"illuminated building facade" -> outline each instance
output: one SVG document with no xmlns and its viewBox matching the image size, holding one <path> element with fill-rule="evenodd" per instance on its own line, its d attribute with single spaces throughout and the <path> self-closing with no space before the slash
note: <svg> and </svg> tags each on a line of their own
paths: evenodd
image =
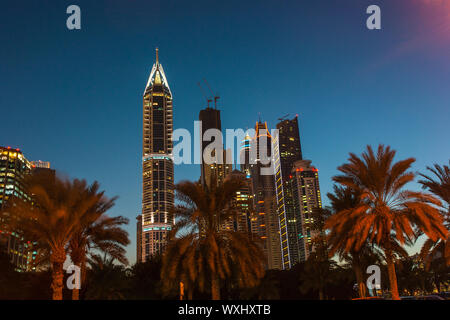
<svg viewBox="0 0 450 320">
<path fill-rule="evenodd" d="M 252 139 L 249 135 L 248 133 L 247 133 L 241 143 L 240 154 L 240 167 L 241 171 L 245 174 L 247 178 L 251 178 L 251 169 L 253 165 L 250 161 L 250 149 L 252 145 Z"/>
<path fill-rule="evenodd" d="M 33 168 L 37 168 L 50 169 L 50 162 L 46 161 L 36 160 L 38 161 L 32 161 L 30 162 Z"/>
<path fill-rule="evenodd" d="M 249 187 L 251 196 L 253 201 L 252 208 L 252 212 L 250 220 L 250 230 L 252 237 L 258 235 L 259 229 L 259 215 L 255 211 L 255 198 L 254 200 L 255 194 L 253 188 L 252 169 L 256 163 L 250 163 L 250 149 L 252 146 L 252 139 L 247 133 L 241 143 L 240 156 L 240 168 L 242 173 L 245 178 L 249 183 Z"/>
<path fill-rule="evenodd" d="M 162 66 L 159 62 L 158 49 L 156 49 L 156 61 L 153 66 L 143 96 L 143 156 L 142 160 L 143 170 L 143 192 L 141 225 L 142 229 L 140 242 L 141 254 L 137 254 L 141 261 L 146 261 L 150 256 L 163 251 L 166 245 L 167 234 L 172 228 L 174 220 L 170 212 L 174 202 L 174 168 L 172 154 L 173 144 L 172 140 L 173 124 L 173 117 L 172 94 Z"/>
<path fill-rule="evenodd" d="M 38 160 L 39 161 L 30 161 L 32 168 L 32 173 L 35 174 L 44 173 L 48 175 L 52 178 L 54 179 L 56 174 L 56 171 L 52 169 L 51 170 L 50 163 L 51 162 Z"/>
<path fill-rule="evenodd" d="M 225 179 L 232 171 L 232 164 L 227 164 L 226 160 L 227 158 L 227 150 L 219 150 L 222 154 L 222 161 L 220 162 L 217 160 L 210 164 L 202 163 L 203 170 L 202 171 L 204 174 L 201 179 L 202 183 L 207 186 L 211 188 L 212 183 L 216 183 L 216 187 L 217 186 L 221 185 Z M 214 152 L 211 153 L 212 157 L 216 157 L 215 156 Z"/>
<path fill-rule="evenodd" d="M 287 218 L 294 221 L 290 227 L 292 236 L 290 238 L 290 247 L 292 265 L 298 262 L 305 261 L 314 250 L 314 246 L 312 240 L 316 234 L 310 227 L 313 222 L 313 210 L 322 207 L 318 173 L 318 169 L 311 165 L 311 160 L 301 160 L 294 163 L 290 179 L 287 185 L 289 206 L 288 207 Z"/>
<path fill-rule="evenodd" d="M 236 215 L 231 219 L 223 224 L 222 228 L 233 231 L 247 233 L 252 237 L 253 231 L 257 237 L 257 229 L 255 229 L 257 219 L 253 209 L 253 194 L 252 190 L 251 179 L 247 178 L 243 172 L 237 170 L 233 170 L 227 177 L 226 179 L 241 179 L 245 182 L 241 189 L 237 191 L 235 196 L 233 200 L 233 204 L 236 209 Z"/>
<path fill-rule="evenodd" d="M 278 135 L 273 137 L 273 141 L 275 180 L 277 205 L 277 209 L 280 229 L 280 237 L 282 261 L 283 269 L 290 269 L 297 261 L 298 251 L 297 240 L 296 225 L 298 222 L 293 212 L 293 205 L 291 193 L 287 188 L 286 184 L 288 183 L 292 168 L 295 162 L 302 159 L 302 155 L 298 125 L 298 116 L 291 120 L 283 120 L 277 124 Z"/>
<path fill-rule="evenodd" d="M 283 177 L 288 177 L 292 169 L 294 163 L 299 160 L 302 160 L 302 154 L 300 137 L 299 130 L 298 120 L 298 116 L 297 116 L 290 120 L 286 119 L 278 123 L 276 127 L 278 130 L 279 134 L 278 138 L 279 142 L 280 164 L 281 171 Z"/>
<path fill-rule="evenodd" d="M 252 164 L 249 169 L 253 188 L 255 209 L 258 216 L 258 235 L 264 242 L 263 249 L 267 257 L 267 269 L 281 269 L 282 265 L 280 245 L 280 238 L 279 223 L 277 214 L 275 188 L 273 169 L 271 169 L 272 145 L 271 139 L 272 139 L 267 127 L 267 123 L 259 122 L 256 123 L 255 131 L 255 136 L 252 138 L 251 145 L 256 148 L 256 159 L 251 159 Z M 264 158 L 268 158 L 270 163 L 265 163 Z M 266 174 L 260 174 L 265 168 Z"/>
<path fill-rule="evenodd" d="M 138 215 L 138 216 L 136 219 L 136 228 L 137 242 L 136 260 L 139 261 L 137 262 L 142 261 L 142 215 Z"/>
<path fill-rule="evenodd" d="M 27 192 L 25 182 L 26 175 L 31 174 L 32 166 L 19 149 L 13 149 L 9 147 L 0 147 L 0 210 L 5 209 L 7 200 L 13 197 L 16 197 L 28 201 L 31 199 Z M 29 250 L 32 244 L 21 236 L 20 230 L 10 230 L 7 226 L 7 221 L 15 218 L 10 216 L 7 210 L 0 215 L 0 250 L 6 250 L 11 260 L 17 271 L 33 271 L 32 260 L 35 259 L 36 252 Z"/>
</svg>

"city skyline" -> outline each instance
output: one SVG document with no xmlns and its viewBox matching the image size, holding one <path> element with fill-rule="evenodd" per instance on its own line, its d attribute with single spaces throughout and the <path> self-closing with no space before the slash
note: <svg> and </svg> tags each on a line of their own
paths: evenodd
<svg viewBox="0 0 450 320">
<path fill-rule="evenodd" d="M 174 39 L 166 40 L 174 29 L 186 23 L 158 25 L 139 13 L 136 3 L 126 8 L 116 4 L 104 10 L 117 19 L 108 20 L 102 13 L 102 4 L 80 3 L 85 19 L 79 35 L 63 29 L 65 18 L 57 6 L 46 14 L 52 18 L 37 29 L 36 40 L 31 38 L 32 30 L 14 24 L 10 18 L 1 14 L 2 21 L 15 26 L 14 31 L 24 36 L 23 42 L 6 45 L 0 57 L 13 63 L 3 68 L 2 79 L 5 84 L 5 92 L 0 101 L 13 120 L 0 127 L 0 145 L 21 149 L 28 159 L 43 159 L 52 163 L 52 167 L 73 177 L 98 180 L 109 196 L 120 196 L 110 215 L 126 215 L 130 220 L 129 230 L 132 241 L 128 249 L 131 264 L 135 261 L 135 218 L 140 212 L 140 151 L 142 91 L 154 58 L 154 48 L 159 47 L 174 96 L 174 128 L 186 128 L 193 134 L 193 122 L 206 104 L 196 84 L 204 77 L 221 96 L 222 128 L 252 128 L 260 113 L 273 129 L 279 117 L 298 114 L 303 154 L 319 168 L 322 200 L 327 205 L 326 193 L 332 191 L 331 177 L 337 173 L 336 167 L 347 161 L 349 151 L 360 155 L 366 144 L 386 143 L 398 151 L 397 159 L 415 156 L 414 170 L 424 171 L 426 166 L 447 161 L 448 153 L 445 136 L 448 120 L 450 95 L 440 84 L 449 82 L 448 42 L 419 42 L 434 31 L 434 23 L 424 20 L 421 33 L 407 29 L 409 19 L 435 15 L 438 24 L 440 16 L 435 8 L 416 0 L 406 11 L 405 6 L 389 4 L 383 6 L 384 27 L 377 35 L 365 29 L 364 1 L 352 8 L 332 2 L 326 5 L 336 9 L 336 14 L 326 11 L 322 20 L 315 22 L 306 14 L 323 12 L 324 4 L 286 4 L 277 10 L 290 21 L 269 26 L 266 19 L 271 5 L 267 3 L 258 13 L 245 4 L 236 4 L 241 11 L 231 16 L 235 24 L 218 44 L 207 51 L 202 43 L 222 35 L 221 24 L 227 21 L 221 14 L 215 23 L 209 15 L 222 9 L 229 13 L 233 4 L 222 4 L 192 13 L 207 20 L 211 30 L 200 31 L 197 21 Z M 200 165 L 175 166 L 175 182 L 186 179 L 197 180 L 200 176 Z M 257 44 L 251 49 L 245 44 L 257 28 L 274 43 Z M 171 5 L 160 4 L 158 13 L 167 16 Z M 146 32 L 139 30 L 147 26 L 155 32 L 140 44 Z M 41 16 L 20 13 L 21 19 L 36 19 Z M 39 50 L 38 40 L 44 40 L 50 47 Z M 1 30 L 0 35 L 3 39 L 11 36 L 10 30 Z M 252 25 L 246 22 L 246 16 L 259 17 Z M 112 35 L 100 40 L 96 37 L 112 31 Z M 192 32 L 192 43 L 182 39 Z M 12 5 L 6 12 L 15 13 L 17 8 Z M 289 11 L 295 11 L 299 18 L 294 20 Z M 416 48 L 416 52 L 408 51 L 408 45 Z M 181 4 L 175 13 L 179 15 L 183 8 Z M 23 63 L 13 56 L 17 52 Z M 25 91 L 23 84 L 32 82 Z M 43 13 L 37 6 L 34 12 Z M 339 38 L 348 33 L 347 39 Z M 142 3 L 143 9 L 151 9 Z"/>
</svg>

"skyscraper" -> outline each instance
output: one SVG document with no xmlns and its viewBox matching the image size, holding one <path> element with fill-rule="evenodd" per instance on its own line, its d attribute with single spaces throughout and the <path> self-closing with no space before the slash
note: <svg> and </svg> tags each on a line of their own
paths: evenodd
<svg viewBox="0 0 450 320">
<path fill-rule="evenodd" d="M 255 135 L 252 139 L 251 144 L 251 148 L 256 148 L 256 159 L 250 159 L 254 164 L 249 167 L 253 187 L 255 207 L 258 217 L 258 233 L 260 237 L 264 242 L 264 251 L 267 257 L 267 269 L 281 269 L 282 267 L 280 244 L 280 239 L 279 222 L 277 214 L 274 176 L 271 167 L 272 147 L 271 136 L 267 127 L 267 123 L 263 123 L 259 121 L 255 127 Z M 250 152 L 250 158 L 254 157 Z M 264 158 L 269 161 L 267 163 Z"/>
<path fill-rule="evenodd" d="M 295 161 L 302 160 L 302 154 L 300 137 L 299 130 L 298 120 L 298 116 L 296 116 L 291 120 L 283 120 L 278 123 L 276 127 L 279 131 L 279 139 L 280 161 L 282 176 L 287 177 L 290 175 L 293 165 Z"/>
<path fill-rule="evenodd" d="M 289 269 L 299 260 L 292 258 L 298 256 L 296 242 L 297 233 L 296 232 L 296 224 L 298 222 L 293 215 L 292 200 L 291 194 L 286 185 L 288 182 L 291 171 L 295 162 L 302 159 L 302 155 L 298 125 L 298 116 L 291 120 L 283 120 L 277 124 L 278 136 L 273 137 L 273 144 L 275 172 L 275 182 L 276 188 L 277 208 L 280 230 L 280 238 L 282 257 L 282 261 L 283 269 Z"/>
<path fill-rule="evenodd" d="M 27 160 L 22 152 L 18 149 L 14 149 L 10 147 L 0 147 L 0 210 L 6 208 L 6 203 L 9 198 L 16 197 L 28 201 L 32 200 L 28 192 L 25 180 L 27 175 L 31 173 L 32 167 L 31 163 Z M 22 237 L 20 230 L 10 230 L 7 226 L 7 221 L 11 218 L 6 210 L 0 217 L 0 250 L 6 250 L 13 264 L 18 271 L 32 271 L 31 263 L 35 256 L 35 252 L 29 250 L 31 243 Z"/>
<path fill-rule="evenodd" d="M 216 155 L 214 151 L 210 155 L 213 160 L 212 163 L 205 162 L 204 155 L 205 148 L 212 142 L 210 141 L 204 141 L 203 138 L 206 131 L 210 129 L 215 129 L 221 131 L 221 127 L 220 110 L 208 107 L 200 111 L 199 115 L 199 119 L 202 123 L 201 128 L 201 135 L 202 139 L 201 144 L 201 183 L 206 186 L 210 187 L 212 182 L 215 181 L 216 185 L 222 184 L 226 176 L 232 172 L 232 164 L 227 164 L 227 151 L 223 149 L 223 140 L 218 141 L 221 146 Z"/>
<path fill-rule="evenodd" d="M 312 241 L 315 235 L 315 231 L 311 228 L 314 222 L 313 211 L 318 208 L 322 208 L 321 198 L 318 174 L 318 169 L 311 165 L 311 160 L 301 160 L 294 163 L 289 181 L 287 185 L 288 202 L 292 201 L 292 205 L 287 206 L 287 219 L 294 221 L 289 227 L 290 231 L 290 243 L 291 261 L 292 265 L 298 262 L 307 260 L 314 248 Z"/>
<path fill-rule="evenodd" d="M 162 252 L 166 245 L 167 233 L 171 230 L 174 220 L 170 212 L 174 202 L 174 168 L 172 154 L 173 144 L 172 140 L 173 124 L 172 93 L 162 66 L 159 62 L 158 49 L 156 49 L 156 61 L 153 66 L 143 95 L 143 156 L 142 160 L 143 170 L 143 192 L 141 225 L 143 231 L 139 234 L 142 254 L 137 256 L 146 261 L 150 255 Z"/>
</svg>

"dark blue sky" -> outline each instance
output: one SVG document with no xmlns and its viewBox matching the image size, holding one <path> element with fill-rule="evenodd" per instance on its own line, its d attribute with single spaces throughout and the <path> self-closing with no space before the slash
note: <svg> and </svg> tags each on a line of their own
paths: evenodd
<svg viewBox="0 0 450 320">
<path fill-rule="evenodd" d="M 398 159 L 412 156 L 418 158 L 413 170 L 421 170 L 434 163 L 445 163 L 449 160 L 450 80 L 450 2 L 437 0 L 400 0 L 234 1 L 44 1 L 4 1 L 0 13 L 0 116 L 0 145 L 21 148 L 28 159 L 50 161 L 53 167 L 73 177 L 98 180 L 109 195 L 120 197 L 110 214 L 130 217 L 129 230 L 132 242 L 129 248 L 130 261 L 135 261 L 135 218 L 141 207 L 142 95 L 154 58 L 154 47 L 160 47 L 160 57 L 174 96 L 174 128 L 187 128 L 191 132 L 199 111 L 205 104 L 197 83 L 204 77 L 221 96 L 222 128 L 244 128 L 253 126 L 259 114 L 273 127 L 281 116 L 298 114 L 304 157 L 312 160 L 319 170 L 321 188 L 323 196 L 332 189 L 331 177 L 337 173 L 336 167 L 346 161 L 349 152 L 360 153 L 367 144 L 386 143 L 398 151 Z M 382 30 L 369 31 L 365 25 L 366 7 L 377 3 L 382 9 Z M 81 6 L 82 30 L 70 32 L 66 27 L 66 7 L 72 4 Z M 198 179 L 199 166 L 176 166 L 175 180 Z"/>
</svg>

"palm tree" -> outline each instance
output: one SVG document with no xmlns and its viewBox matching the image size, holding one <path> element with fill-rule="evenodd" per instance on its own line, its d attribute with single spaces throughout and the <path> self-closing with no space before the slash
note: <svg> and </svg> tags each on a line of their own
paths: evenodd
<svg viewBox="0 0 450 320">
<path fill-rule="evenodd" d="M 330 247 L 330 256 L 337 255 L 340 261 L 346 262 L 354 271 L 358 287 L 358 291 L 359 297 L 363 298 L 367 296 L 367 290 L 364 279 L 364 268 L 370 265 L 381 263 L 384 256 L 382 251 L 373 243 L 367 241 L 360 246 L 357 246 L 357 240 L 360 236 L 359 231 L 351 224 L 346 222 L 356 212 L 358 215 L 358 210 L 365 207 L 361 207 L 361 195 L 358 191 L 345 187 L 333 185 L 334 193 L 328 193 L 327 195 L 330 200 L 334 213 L 326 221 L 325 226 L 329 231 L 327 237 L 327 241 Z M 402 247 L 395 239 L 391 239 L 391 246 L 395 257 L 407 257 L 408 253 Z M 409 241 L 407 245 L 412 245 Z"/>
<path fill-rule="evenodd" d="M 267 271 L 264 276 L 260 281 L 258 285 L 250 288 L 246 288 L 240 292 L 238 299 L 243 300 L 280 300 L 280 285 L 279 274 L 283 271 L 272 269 Z"/>
<path fill-rule="evenodd" d="M 88 195 L 85 191 L 87 187 L 86 181 L 76 179 L 72 181 L 53 176 L 46 173 L 42 173 L 29 176 L 26 182 L 32 197 L 32 201 L 26 201 L 13 197 L 8 203 L 7 211 L 11 218 L 9 222 L 13 228 L 22 232 L 25 238 L 37 243 L 49 252 L 49 259 L 52 266 L 52 282 L 53 300 L 62 300 L 63 278 L 63 265 L 66 259 L 67 245 L 74 234 L 79 231 L 80 223 L 86 213 L 94 207 L 99 199 Z"/>
<path fill-rule="evenodd" d="M 183 284 L 185 289 L 187 292 L 187 299 L 192 300 L 195 283 L 197 281 L 200 288 L 203 292 L 205 284 L 204 275 L 197 274 L 196 266 L 194 264 L 196 252 L 195 243 L 196 238 L 194 234 L 188 234 L 177 238 L 169 237 L 170 241 L 169 245 L 165 253 L 164 253 L 162 261 L 163 265 L 160 278 L 163 279 L 163 284 L 162 289 L 165 296 L 170 295 L 174 289 Z M 178 231 L 178 227 L 173 229 Z M 169 264 L 170 268 L 166 269 Z"/>
<path fill-rule="evenodd" d="M 161 299 L 162 295 L 162 283 L 161 279 L 162 261 L 162 256 L 158 254 L 152 256 L 144 262 L 138 262 L 131 267 L 131 274 L 130 278 L 131 284 L 131 288 L 130 297 L 133 299 L 139 299 L 152 300 Z M 176 299 L 176 292 L 169 292 L 169 299 Z"/>
<path fill-rule="evenodd" d="M 329 252 L 330 256 L 337 254 L 339 260 L 344 261 L 351 266 L 355 274 L 358 287 L 358 291 L 359 297 L 363 298 L 367 296 L 367 291 L 364 280 L 363 269 L 364 265 L 370 265 L 379 260 L 379 253 L 375 247 L 367 242 L 360 248 L 356 248 L 352 237 L 356 237 L 360 236 L 355 231 L 354 226 L 345 223 L 345 219 L 341 218 L 347 214 L 352 214 L 355 209 L 360 205 L 360 199 L 361 195 L 356 193 L 353 189 L 333 185 L 334 193 L 328 193 L 327 196 L 330 200 L 334 214 L 329 217 L 325 224 L 325 228 L 331 231 L 327 234 L 327 241 L 330 247 Z M 341 226 L 342 222 L 345 225 Z"/>
<path fill-rule="evenodd" d="M 393 245 L 396 241 L 402 244 L 417 237 L 418 231 L 424 232 L 432 240 L 443 239 L 447 238 L 447 230 L 443 224 L 443 218 L 436 206 L 440 206 L 440 201 L 430 194 L 410 191 L 403 189 L 406 184 L 414 180 L 415 174 L 407 171 L 416 159 L 410 158 L 394 163 L 393 160 L 396 152 L 389 147 L 379 146 L 376 155 L 371 147 L 367 145 L 367 150 L 363 153 L 361 158 L 351 152 L 349 162 L 337 168 L 343 174 L 333 177 L 334 181 L 361 194 L 361 204 L 349 213 L 338 214 L 336 218 L 343 220 L 336 232 L 344 232 L 350 229 L 355 234 L 348 241 L 347 246 L 359 249 L 368 241 L 374 243 L 382 249 L 387 265 L 391 292 L 393 300 L 399 300 L 395 268 L 395 253 Z"/>
<path fill-rule="evenodd" d="M 407 256 L 400 260 L 397 266 L 398 272 L 398 279 L 400 291 L 406 292 L 407 295 L 415 295 L 418 290 L 422 294 L 429 292 L 432 287 L 431 274 L 424 269 L 422 264 L 418 258 L 417 260 L 417 256 Z"/>
<path fill-rule="evenodd" d="M 437 178 L 433 178 L 424 174 L 418 174 L 425 180 L 418 180 L 423 186 L 424 189 L 427 189 L 435 195 L 440 198 L 446 203 L 447 207 L 447 214 L 450 213 L 450 159 L 449 162 L 449 166 L 446 165 L 442 166 L 434 163 L 434 167 L 427 167 L 427 170 L 431 171 Z M 443 206 L 444 210 L 446 208 Z"/>
<path fill-rule="evenodd" d="M 104 191 L 99 192 L 99 185 L 96 181 L 85 190 L 89 197 L 94 197 L 98 200 L 84 216 L 80 223 L 80 228 L 72 237 L 69 243 L 69 254 L 74 265 L 81 267 L 81 285 L 84 281 L 86 276 L 86 256 L 90 250 L 98 250 L 109 254 L 113 259 L 117 260 L 121 263 L 127 265 L 128 261 L 125 255 L 127 251 L 122 247 L 129 244 L 128 233 L 119 226 L 128 224 L 128 219 L 121 216 L 115 217 L 110 217 L 105 214 L 114 204 L 117 197 L 109 199 L 104 196 Z M 72 300 L 79 300 L 79 289 L 74 288 L 72 291 Z"/>
<path fill-rule="evenodd" d="M 162 279 L 164 279 L 166 288 L 183 282 L 188 292 L 188 297 L 195 283 L 202 292 L 209 286 L 213 300 L 220 300 L 220 281 L 235 275 L 238 286 L 243 287 L 254 287 L 264 275 L 264 255 L 258 243 L 250 239 L 249 234 L 221 229 L 222 223 L 233 217 L 237 210 L 232 201 L 238 191 L 243 185 L 243 181 L 235 178 L 230 178 L 218 187 L 213 183 L 211 188 L 203 187 L 200 183 L 182 182 L 176 186 L 177 197 L 182 203 L 174 208 L 174 212 L 177 218 L 177 225 L 173 230 L 169 244 L 163 258 Z"/>
<path fill-rule="evenodd" d="M 300 289 L 302 293 L 305 293 L 312 289 L 319 291 L 319 299 L 322 300 L 325 298 L 325 290 L 327 286 L 332 280 L 330 273 L 337 268 L 337 264 L 329 258 L 329 252 L 328 244 L 325 233 L 325 222 L 331 213 L 330 210 L 317 207 L 312 210 L 310 222 L 306 224 L 312 232 L 311 245 L 313 249 L 306 261 L 304 265 L 304 269 L 300 276 L 301 285 Z"/>
<path fill-rule="evenodd" d="M 447 230 L 450 229 L 450 160 L 448 165 L 441 166 L 435 163 L 433 167 L 427 167 L 427 169 L 437 177 L 434 178 L 424 174 L 418 174 L 424 179 L 419 181 L 424 189 L 428 189 L 433 194 L 441 199 L 443 203 L 442 207 L 442 213 L 445 217 L 445 223 Z M 450 238 L 444 239 L 438 239 L 436 242 L 431 239 L 427 239 L 424 243 L 421 250 L 421 256 L 425 263 L 427 269 L 429 269 L 431 262 L 441 255 L 445 265 L 450 266 Z"/>
<path fill-rule="evenodd" d="M 123 300 L 126 298 L 125 294 L 127 291 L 129 283 L 124 266 L 113 263 L 115 259 L 105 252 L 103 256 L 96 254 L 91 255 L 87 260 L 90 275 L 87 282 L 87 286 L 86 299 L 91 300 Z"/>
<path fill-rule="evenodd" d="M 330 259 L 325 259 L 318 251 L 313 251 L 309 257 L 304 263 L 304 268 L 300 276 L 300 291 L 304 294 L 310 291 L 317 291 L 319 295 L 319 300 L 325 300 L 325 292 L 328 285 L 334 281 L 333 275 L 335 275 L 334 271 L 336 271 L 339 267 L 336 262 Z"/>
<path fill-rule="evenodd" d="M 95 181 L 86 192 L 99 200 L 84 216 L 84 218 L 80 221 L 81 225 L 78 231 L 72 237 L 69 243 L 69 254 L 74 265 L 81 267 L 81 284 L 83 284 L 86 274 L 86 259 L 87 255 L 90 250 L 98 250 L 106 253 L 114 259 L 127 266 L 126 250 L 122 247 L 130 243 L 127 232 L 121 228 L 121 225 L 128 224 L 128 219 L 121 216 L 115 217 L 110 217 L 105 214 L 114 204 L 115 198 L 109 199 L 104 196 L 104 192 L 98 192 L 99 186 Z M 72 300 L 79 300 L 79 289 L 74 288 L 72 291 Z"/>
</svg>

